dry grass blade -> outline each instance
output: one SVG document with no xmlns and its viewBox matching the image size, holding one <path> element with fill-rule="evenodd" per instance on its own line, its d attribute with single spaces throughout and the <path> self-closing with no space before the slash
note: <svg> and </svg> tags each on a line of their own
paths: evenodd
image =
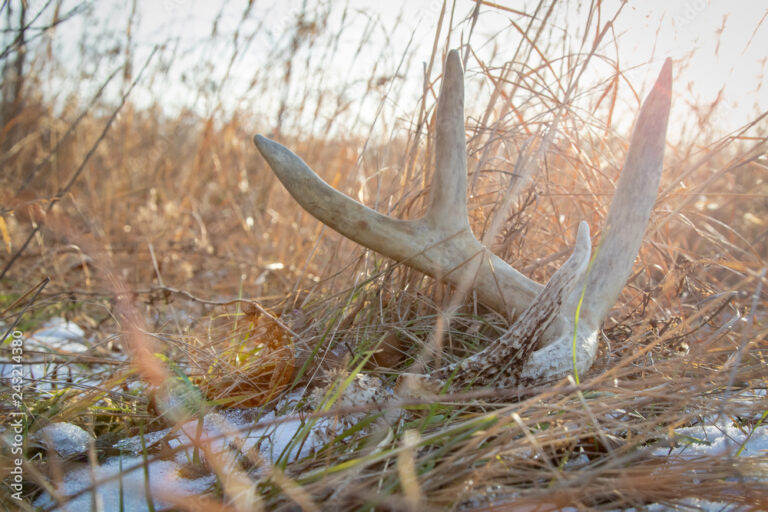
<svg viewBox="0 0 768 512">
<path fill-rule="evenodd" d="M 381 6 L 331 2 L 201 3 L 194 12 L 178 3 L 3 2 L 0 9 L 0 333 L 0 509 L 25 510 L 103 510 L 562 510 L 768 510 L 766 485 L 768 317 L 768 197 L 765 78 L 745 71 L 764 67 L 765 8 L 690 1 L 652 12 L 643 4 L 528 2 L 510 8 L 498 2 L 403 2 L 398 16 Z M 589 372 L 537 387 L 434 389 L 404 401 L 390 399 L 397 381 L 404 373 L 436 373 L 489 347 L 511 328 L 502 311 L 490 311 L 468 285 L 457 292 L 436 279 L 346 241 L 296 206 L 250 142 L 254 133 L 264 133 L 299 154 L 330 186 L 387 219 L 420 220 L 438 196 L 437 225 L 460 218 L 487 247 L 533 282 L 545 284 L 570 257 L 580 220 L 587 220 L 597 247 L 628 149 L 632 120 L 667 55 L 674 59 L 675 82 L 660 193 L 626 287 L 608 290 L 595 275 L 597 291 L 620 295 L 598 332 L 598 354 Z M 436 108 L 443 64 L 452 47 L 463 60 L 463 125 L 442 122 L 456 104 Z M 434 188 L 434 164 L 455 162 L 443 148 L 466 138 L 466 187 Z M 713 77 L 712 56 L 738 55 Z M 693 73 L 701 59 L 711 63 L 706 84 Z M 347 390 L 364 390 L 376 400 L 354 401 Z M 58 427 L 70 435 L 53 443 L 47 432 Z M 642 179 L 617 201 L 632 201 Z M 440 258 L 432 244 L 419 257 Z M 722 83 L 710 98 L 707 84 Z M 498 286 L 497 268 L 486 277 Z M 638 128 L 656 134 L 657 124 Z"/>
</svg>

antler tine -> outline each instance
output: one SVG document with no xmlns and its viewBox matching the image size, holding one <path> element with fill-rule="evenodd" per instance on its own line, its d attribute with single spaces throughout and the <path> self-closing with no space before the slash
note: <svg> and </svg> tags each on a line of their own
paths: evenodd
<svg viewBox="0 0 768 512">
<path fill-rule="evenodd" d="M 417 223 L 390 218 L 367 207 L 329 186 L 299 157 L 282 145 L 257 134 L 254 138 L 254 143 L 282 183 L 300 205 L 320 221 L 345 236 L 365 246 L 399 260 L 404 260 L 413 256 L 420 251 L 422 247 L 414 247 L 414 237 L 418 236 L 421 227 Z"/>
<path fill-rule="evenodd" d="M 570 294 L 581 288 L 588 265 L 591 251 L 591 243 L 588 224 L 583 220 L 579 225 L 572 254 L 551 278 L 548 283 L 505 334 L 493 342 L 482 351 L 457 364 L 446 367 L 434 372 L 433 377 L 440 379 L 447 379 L 453 376 L 452 385 L 460 387 L 469 383 L 477 385 L 494 385 L 504 387 L 515 384 L 526 369 L 525 365 L 548 329 L 561 315 L 561 310 Z"/>
<path fill-rule="evenodd" d="M 607 218 L 606 224 L 591 267 L 588 273 L 578 325 L 572 320 L 576 305 L 582 296 L 581 286 L 574 289 L 558 325 L 544 338 L 550 343 L 531 354 L 520 375 L 524 380 L 538 382 L 559 378 L 573 371 L 574 365 L 580 373 L 590 368 L 596 354 L 598 329 L 617 299 L 632 269 L 633 262 L 642 243 L 645 231 L 656 197 L 661 174 L 667 127 L 671 103 L 672 61 L 667 59 L 653 88 L 643 105 L 637 119 L 627 156 Z"/>
<path fill-rule="evenodd" d="M 430 206 L 424 218 L 408 221 L 392 219 L 369 208 L 330 187 L 295 154 L 283 146 L 260 135 L 254 136 L 254 143 L 282 183 L 302 207 L 319 220 L 351 240 L 428 274 L 458 286 L 468 282 L 473 283 L 480 302 L 510 316 L 526 308 L 543 287 L 521 274 L 498 257 L 487 251 L 471 232 L 467 215 L 466 190 L 466 154 L 463 112 L 463 74 L 458 51 L 452 50 L 448 55 L 437 111 L 436 167 L 432 187 Z"/>
<path fill-rule="evenodd" d="M 591 244 L 587 223 L 580 223 L 573 254 L 545 287 L 525 277 L 502 260 L 485 249 L 472 233 L 468 222 L 466 194 L 466 154 L 463 111 L 463 74 L 458 52 L 454 50 L 448 54 L 437 110 L 436 168 L 431 191 L 431 203 L 424 218 L 410 221 L 392 219 L 368 208 L 328 186 L 297 156 L 283 146 L 258 135 L 253 140 L 278 177 L 297 201 L 311 214 L 346 237 L 419 270 L 460 287 L 472 283 L 481 302 L 511 317 L 522 314 L 506 333 L 477 355 L 458 365 L 435 373 L 439 377 L 450 375 L 458 384 L 471 382 L 509 386 L 524 381 L 554 380 L 574 370 L 582 372 L 590 367 L 596 354 L 598 328 L 617 298 L 630 272 L 654 204 L 660 178 L 671 99 L 672 64 L 667 60 L 653 89 L 644 103 L 635 126 L 627 156 L 592 268 L 587 272 Z M 585 293 L 579 320 L 574 317 L 583 289 Z"/>
<path fill-rule="evenodd" d="M 644 235 L 656 198 L 661 175 L 667 127 L 671 103 L 672 61 L 667 59 L 652 90 L 644 102 L 635 125 L 624 166 L 617 184 L 616 191 L 610 207 L 605 226 L 588 279 L 582 308 L 585 317 L 594 328 L 598 327 L 615 303 L 632 270 L 633 263 L 643 240 Z"/>
<path fill-rule="evenodd" d="M 469 231 L 467 200 L 467 172 L 464 115 L 464 90 L 462 66 L 458 52 L 452 49 L 448 54 L 439 96 L 436 117 L 436 165 L 431 189 L 432 201 L 426 217 L 431 224 L 447 233 L 452 234 L 461 229 Z"/>
</svg>

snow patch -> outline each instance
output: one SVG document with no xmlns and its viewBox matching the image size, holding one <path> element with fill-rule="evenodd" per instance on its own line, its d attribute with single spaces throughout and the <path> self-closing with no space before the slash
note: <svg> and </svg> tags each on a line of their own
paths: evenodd
<svg viewBox="0 0 768 512">
<path fill-rule="evenodd" d="M 83 329 L 73 322 L 57 317 L 50 320 L 43 325 L 43 328 L 29 336 L 28 341 L 27 348 L 67 352 L 80 353 L 86 352 L 88 348 L 85 342 Z"/>
<path fill-rule="evenodd" d="M 98 510 L 112 511 L 123 510 L 138 512 L 150 510 L 150 500 L 156 510 L 172 507 L 171 498 L 189 496 L 205 493 L 215 482 L 215 477 L 209 474 L 195 479 L 187 479 L 182 476 L 182 460 L 157 460 L 148 464 L 146 476 L 142 466 L 128 472 L 125 469 L 142 463 L 142 457 L 114 457 L 107 460 L 104 464 L 93 467 L 83 463 L 69 465 L 62 482 L 57 487 L 58 494 L 65 498 L 83 492 L 83 493 L 52 510 L 87 512 L 92 510 L 91 506 L 94 501 L 94 491 Z M 45 508 L 54 506 L 56 502 L 47 492 L 35 499 L 34 506 Z M 150 496 L 145 495 L 146 486 L 149 486 Z"/>
<path fill-rule="evenodd" d="M 677 445 L 673 448 L 663 447 L 658 448 L 653 451 L 654 456 L 675 456 L 690 459 L 706 456 L 736 456 L 743 445 L 744 448 L 739 455 L 740 457 L 759 456 L 768 456 L 768 427 L 764 426 L 756 428 L 750 427 L 737 427 L 730 423 L 725 424 L 721 423 L 712 425 L 702 425 L 676 429 L 672 440 Z"/>
<path fill-rule="evenodd" d="M 46 322 L 41 329 L 28 336 L 22 336 L 23 357 L 24 361 L 22 368 L 25 384 L 33 382 L 38 391 L 52 389 L 56 381 L 67 380 L 71 381 L 78 377 L 88 380 L 91 372 L 84 372 L 76 364 L 66 364 L 29 362 L 32 360 L 41 360 L 44 356 L 34 352 L 74 354 L 80 354 L 89 351 L 89 346 L 84 338 L 84 331 L 78 325 L 73 322 L 57 317 Z M 11 379 L 14 365 L 12 365 L 9 354 L 0 360 L 0 378 Z M 98 385 L 99 381 L 93 381 L 89 384 Z"/>
</svg>

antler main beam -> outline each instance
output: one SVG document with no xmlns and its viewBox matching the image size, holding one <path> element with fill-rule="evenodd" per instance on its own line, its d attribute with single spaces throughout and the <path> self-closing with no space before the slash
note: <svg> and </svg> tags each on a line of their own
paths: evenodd
<svg viewBox="0 0 768 512">
<path fill-rule="evenodd" d="M 285 187 L 303 208 L 319 220 L 353 241 L 455 286 L 461 286 L 469 278 L 482 303 L 511 317 L 517 316 L 536 296 L 543 286 L 526 277 L 502 260 L 485 249 L 472 233 L 468 221 L 466 191 L 466 147 L 463 111 L 464 95 L 462 67 L 458 53 L 452 50 L 448 56 L 437 107 L 436 134 L 436 165 L 429 209 L 422 218 L 408 221 L 393 219 L 370 209 L 329 186 L 297 156 L 285 147 L 259 135 L 254 136 L 254 143 Z"/>
<path fill-rule="evenodd" d="M 327 185 L 299 157 L 283 146 L 259 135 L 254 136 L 256 146 L 293 197 L 312 215 L 341 234 L 371 249 L 456 286 L 471 283 L 481 302 L 517 320 L 506 334 L 483 351 L 459 365 L 439 371 L 437 375 L 462 384 L 474 382 L 507 386 L 521 380 L 545 380 L 564 375 L 573 368 L 574 312 L 584 290 L 584 295 L 576 340 L 576 367 L 581 373 L 591 366 L 597 347 L 597 330 L 617 298 L 631 270 L 656 198 L 661 171 L 671 95 L 671 61 L 667 60 L 653 89 L 643 105 L 636 124 L 628 153 L 591 271 L 586 270 L 591 246 L 587 223 L 580 224 L 573 255 L 552 278 L 546 287 L 529 279 L 486 249 L 474 236 L 468 222 L 466 191 L 466 149 L 463 108 L 464 96 L 462 68 L 458 52 L 454 50 L 448 53 L 437 109 L 436 140 L 436 165 L 429 209 L 422 218 L 407 221 L 390 218 L 370 209 Z"/>
</svg>

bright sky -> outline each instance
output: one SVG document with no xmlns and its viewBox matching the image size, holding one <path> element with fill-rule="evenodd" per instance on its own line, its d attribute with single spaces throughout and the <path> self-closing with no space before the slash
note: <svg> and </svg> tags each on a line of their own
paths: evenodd
<svg viewBox="0 0 768 512">
<path fill-rule="evenodd" d="M 768 88 L 764 83 L 768 66 L 768 3 L 762 0 L 739 1 L 717 0 L 690 0 L 686 1 L 646 0 L 642 2 L 632 2 L 633 15 L 619 20 L 617 31 L 626 31 L 622 48 L 625 63 L 641 63 L 645 56 L 653 55 L 656 63 L 669 56 L 678 63 L 674 88 L 676 95 L 699 104 L 707 104 L 715 101 L 721 92 L 724 100 L 718 111 L 723 130 L 728 133 L 755 117 L 755 113 L 768 111 Z"/>
<path fill-rule="evenodd" d="M 763 0 L 630 0 L 617 20 L 615 31 L 619 39 L 619 55 L 611 48 L 605 48 L 604 53 L 618 59 L 628 78 L 641 96 L 646 93 L 666 57 L 676 60 L 673 109 L 673 115 L 690 115 L 690 105 L 710 105 L 721 93 L 723 100 L 716 111 L 719 134 L 729 133 L 768 109 L 768 90 L 764 85 L 768 54 L 768 3 Z M 208 59 L 226 61 L 230 52 L 224 47 L 215 48 L 206 44 L 214 22 L 218 22 L 219 32 L 229 38 L 239 22 L 245 2 L 228 2 L 224 17 L 217 19 L 221 3 L 208 0 L 138 0 L 139 24 L 134 29 L 135 39 L 139 44 L 136 55 L 139 64 L 151 45 L 174 39 L 195 48 L 181 54 L 194 61 L 203 53 Z M 442 0 L 349 0 L 350 8 L 381 21 L 381 28 L 374 32 L 374 40 L 380 40 L 381 53 L 363 56 L 363 65 L 379 59 L 381 68 L 391 72 L 396 69 L 400 56 L 408 50 L 414 55 L 410 68 L 401 70 L 402 75 L 413 81 L 402 90 L 412 91 L 415 99 L 421 92 L 421 63 L 429 58 Z M 287 29 L 295 25 L 296 16 L 305 0 L 256 1 L 252 25 L 265 21 L 263 33 L 234 65 L 234 74 L 249 74 L 259 66 L 261 57 L 270 41 L 285 35 Z M 513 46 L 510 18 L 522 24 L 521 17 L 485 6 L 471 40 L 474 49 L 481 55 L 495 44 L 504 56 L 504 43 Z M 348 28 L 336 58 L 327 64 L 338 76 L 348 80 L 358 70 L 349 66 L 356 42 L 365 28 L 364 17 L 356 16 L 356 25 Z M 122 37 L 130 3 L 104 0 L 93 3 L 97 18 L 113 24 L 116 37 Z M 584 26 L 587 11 L 582 6 L 589 2 L 566 2 L 555 22 L 559 26 L 566 26 L 574 38 L 573 47 L 577 49 L 578 27 Z M 168 104 L 187 105 L 191 98 L 175 91 L 173 82 L 168 82 Z M 461 19 L 472 11 L 474 1 L 456 0 L 456 18 Z M 537 2 L 497 0 L 500 4 L 532 12 Z M 596 62 L 589 68 L 595 80 L 610 77 L 611 69 Z M 622 3 L 618 0 L 607 0 L 602 3 L 603 16 L 611 16 Z M 625 86 L 620 101 L 631 112 L 638 106 Z M 400 108 L 409 109 L 416 103 L 404 101 Z M 462 35 L 458 32 L 451 44 L 457 46 Z M 362 64 L 361 77 L 367 77 L 369 72 Z M 345 3 L 333 0 L 334 7 L 338 2 L 340 13 Z M 434 76 L 441 71 L 439 64 L 432 72 Z"/>
</svg>

